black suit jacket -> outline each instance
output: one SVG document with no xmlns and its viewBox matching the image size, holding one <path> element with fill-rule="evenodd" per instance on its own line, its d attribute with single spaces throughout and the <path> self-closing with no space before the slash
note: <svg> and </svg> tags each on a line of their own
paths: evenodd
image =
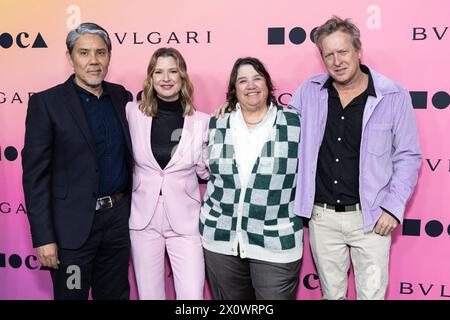
<svg viewBox="0 0 450 320">
<path fill-rule="evenodd" d="M 96 157 L 95 142 L 80 99 L 73 84 L 73 75 L 66 82 L 44 91 L 35 94 L 30 97 L 26 120 L 25 144 L 22 152 L 23 184 L 26 205 L 32 233 L 33 246 L 36 247 L 55 242 L 60 248 L 71 249 L 77 249 L 85 243 L 89 235 L 94 218 L 99 178 L 99 170 Z M 115 84 L 104 82 L 122 126 L 128 151 L 127 156 L 127 165 L 130 170 L 129 176 L 131 181 L 131 142 L 125 112 L 125 106 L 127 102 L 127 93 L 123 86 Z"/>
</svg>

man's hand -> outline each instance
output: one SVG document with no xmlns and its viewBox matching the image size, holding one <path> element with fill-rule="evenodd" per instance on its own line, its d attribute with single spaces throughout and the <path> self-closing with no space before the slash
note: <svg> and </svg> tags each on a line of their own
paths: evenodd
<svg viewBox="0 0 450 320">
<path fill-rule="evenodd" d="M 58 251 L 57 244 L 55 243 L 52 243 L 37 247 L 37 256 L 41 264 L 45 267 L 53 268 L 54 269 L 58 269 L 58 265 L 60 262 L 58 259 Z"/>
<path fill-rule="evenodd" d="M 397 221 L 394 217 L 382 210 L 382 213 L 376 224 L 374 228 L 375 233 L 376 233 L 382 236 L 386 236 L 390 235 L 393 230 L 398 226 L 398 222 Z"/>
<path fill-rule="evenodd" d="M 224 102 L 221 106 L 214 111 L 213 114 L 217 120 L 219 117 L 219 116 L 223 118 L 226 110 L 228 106 L 228 102 Z"/>
</svg>

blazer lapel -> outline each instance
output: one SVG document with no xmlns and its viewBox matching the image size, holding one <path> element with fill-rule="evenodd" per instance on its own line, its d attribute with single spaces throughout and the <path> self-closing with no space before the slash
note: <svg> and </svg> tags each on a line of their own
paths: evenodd
<svg viewBox="0 0 450 320">
<path fill-rule="evenodd" d="M 156 168 L 162 170 L 162 169 L 153 154 L 151 147 L 151 135 L 152 121 L 153 117 L 146 116 L 142 114 L 140 114 L 141 121 L 143 128 L 139 131 L 144 132 L 144 133 L 143 137 L 141 134 L 142 144 L 143 146 L 148 158 L 152 164 L 154 168 Z"/>
<path fill-rule="evenodd" d="M 63 98 L 63 105 L 68 109 L 84 136 L 94 156 L 96 152 L 95 147 L 95 142 L 84 110 L 79 97 L 74 86 L 73 81 L 73 77 L 71 77 L 64 83 L 65 91 Z"/>
</svg>

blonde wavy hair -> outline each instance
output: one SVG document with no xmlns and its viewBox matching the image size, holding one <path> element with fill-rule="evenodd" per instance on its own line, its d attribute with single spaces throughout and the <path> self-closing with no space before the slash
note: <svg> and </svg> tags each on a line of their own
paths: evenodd
<svg viewBox="0 0 450 320">
<path fill-rule="evenodd" d="M 183 57 L 179 51 L 173 48 L 168 47 L 166 48 L 158 48 L 153 54 L 150 60 L 147 70 L 147 76 L 144 81 L 142 94 L 143 98 L 139 105 L 139 109 L 147 116 L 154 117 L 157 113 L 157 102 L 156 98 L 157 94 L 154 88 L 153 79 L 152 77 L 156 67 L 157 61 L 159 57 L 171 57 L 175 60 L 182 83 L 180 93 L 180 101 L 183 108 L 183 116 L 192 115 L 195 109 L 192 102 L 193 90 L 193 86 L 188 76 L 186 63 Z"/>
</svg>

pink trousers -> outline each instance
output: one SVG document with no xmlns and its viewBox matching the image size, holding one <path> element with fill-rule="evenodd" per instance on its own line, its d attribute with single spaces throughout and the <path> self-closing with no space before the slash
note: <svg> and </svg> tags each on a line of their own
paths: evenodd
<svg viewBox="0 0 450 320">
<path fill-rule="evenodd" d="M 179 300 L 200 300 L 204 298 L 203 296 L 205 272 L 203 252 L 200 235 L 181 235 L 175 232 L 171 226 L 164 208 L 163 198 L 160 196 L 154 215 L 145 229 L 141 230 L 130 230 L 133 262 L 139 297 L 142 300 L 162 300 L 166 299 L 165 287 L 166 277 L 164 270 L 165 262 L 165 255 L 166 249 L 170 261 L 174 282 L 176 297 Z"/>
</svg>

